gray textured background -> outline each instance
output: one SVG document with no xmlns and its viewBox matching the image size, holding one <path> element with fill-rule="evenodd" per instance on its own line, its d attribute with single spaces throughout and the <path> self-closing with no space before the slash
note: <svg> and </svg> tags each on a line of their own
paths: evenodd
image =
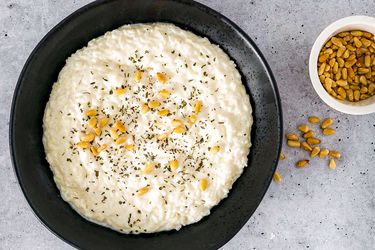
<svg viewBox="0 0 375 250">
<path fill-rule="evenodd" d="M 294 168 L 294 162 L 302 157 L 304 153 L 285 148 L 287 159 L 279 164 L 279 171 L 283 178 L 283 182 L 279 184 L 272 183 L 263 201 L 254 215 L 243 228 L 223 249 L 375 249 L 375 114 L 357 117 L 341 114 L 332 110 L 321 101 L 314 91 L 309 81 L 307 64 L 309 51 L 315 39 L 321 30 L 336 19 L 354 14 L 375 16 L 375 4 L 374 0 L 320 1 L 286 1 L 282 0 L 268 1 L 225 0 L 227 1 L 201 0 L 206 4 L 225 15 L 236 23 L 253 38 L 267 59 L 277 79 L 283 106 L 285 131 L 293 131 L 297 123 L 304 122 L 307 116 L 313 114 L 323 117 L 331 117 L 335 119 L 338 133 L 325 141 L 326 146 L 340 150 L 344 156 L 337 163 L 337 168 L 334 172 L 327 168 L 327 161 L 314 159 L 309 167 L 302 169 Z M 91 0 L 0 0 L 0 7 L 0 180 L 0 249 L 72 249 L 68 245 L 61 241 L 41 225 L 30 209 L 20 190 L 10 162 L 8 144 L 8 125 L 10 104 L 17 78 L 26 59 L 39 40 L 55 25 L 69 14 Z"/>
</svg>

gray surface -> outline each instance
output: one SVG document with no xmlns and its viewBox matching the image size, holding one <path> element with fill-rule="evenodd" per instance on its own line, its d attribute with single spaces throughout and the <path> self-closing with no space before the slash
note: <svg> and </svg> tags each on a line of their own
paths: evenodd
<svg viewBox="0 0 375 250">
<path fill-rule="evenodd" d="M 325 145 L 341 151 L 344 156 L 337 162 L 338 168 L 334 171 L 328 170 L 326 161 L 315 159 L 307 169 L 296 169 L 293 163 L 305 153 L 285 148 L 287 159 L 279 164 L 279 171 L 283 178 L 283 182 L 279 184 L 272 183 L 263 201 L 254 215 L 243 228 L 223 249 L 375 249 L 375 114 L 357 117 L 341 114 L 328 108 L 315 93 L 309 81 L 307 64 L 309 51 L 314 40 L 322 29 L 336 19 L 353 14 L 363 14 L 375 17 L 375 2 L 371 0 L 363 1 L 297 1 L 263 1 L 229 0 L 225 1 L 206 0 L 202 2 L 222 13 L 235 22 L 253 38 L 264 54 L 275 74 L 278 83 L 283 105 L 285 131 L 293 131 L 297 123 L 304 122 L 307 115 L 313 114 L 323 117 L 332 117 L 337 121 L 338 133 L 325 141 Z M 90 1 L 86 0 L 0 0 L 0 7 L 0 144 L 0 249 L 72 249 L 68 245 L 61 241 L 41 225 L 30 209 L 19 188 L 10 162 L 8 144 L 8 122 L 11 99 L 17 78 L 26 59 L 39 40 L 56 24 L 69 14 Z"/>
</svg>

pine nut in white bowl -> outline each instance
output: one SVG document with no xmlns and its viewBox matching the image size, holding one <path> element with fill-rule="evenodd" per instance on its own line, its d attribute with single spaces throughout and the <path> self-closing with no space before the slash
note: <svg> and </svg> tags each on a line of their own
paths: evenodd
<svg viewBox="0 0 375 250">
<path fill-rule="evenodd" d="M 358 30 L 366 31 L 375 34 L 375 18 L 366 16 L 352 16 L 340 19 L 331 24 L 322 31 L 314 43 L 310 54 L 309 63 L 309 73 L 312 84 L 319 97 L 328 105 L 334 109 L 344 113 L 355 115 L 361 115 L 373 113 L 375 112 L 375 95 L 367 99 L 356 102 L 352 102 L 345 100 L 339 100 L 330 95 L 325 89 L 320 81 L 318 73 L 318 59 L 320 51 L 327 41 L 340 32 Z"/>
</svg>

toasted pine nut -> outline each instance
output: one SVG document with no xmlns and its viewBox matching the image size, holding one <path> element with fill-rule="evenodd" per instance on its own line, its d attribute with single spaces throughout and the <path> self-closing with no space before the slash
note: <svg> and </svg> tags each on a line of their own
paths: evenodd
<svg viewBox="0 0 375 250">
<path fill-rule="evenodd" d="M 298 128 L 298 130 L 299 130 L 304 133 L 305 133 L 309 131 L 309 127 L 307 125 L 303 124 L 304 125 L 300 125 Z"/>
<path fill-rule="evenodd" d="M 117 120 L 115 123 L 115 126 L 120 132 L 125 133 L 126 131 L 126 129 L 124 125 L 121 121 Z"/>
<path fill-rule="evenodd" d="M 319 123 L 320 122 L 320 118 L 315 116 L 312 116 L 308 118 L 308 121 L 311 123 Z"/>
<path fill-rule="evenodd" d="M 216 153 L 220 151 L 220 146 L 215 145 L 215 146 L 210 147 L 209 149 L 210 153 Z"/>
<path fill-rule="evenodd" d="M 309 162 L 309 160 L 301 160 L 297 162 L 296 165 L 297 168 L 304 168 Z"/>
<path fill-rule="evenodd" d="M 193 124 L 196 122 L 197 118 L 195 115 L 192 115 L 188 117 L 190 123 Z"/>
<path fill-rule="evenodd" d="M 98 152 L 96 148 L 97 147 L 91 146 L 90 149 L 91 153 L 95 156 L 98 156 Z"/>
<path fill-rule="evenodd" d="M 144 186 L 146 187 L 143 187 L 138 190 L 137 189 L 137 194 L 140 196 L 142 196 L 148 192 L 150 191 L 150 187 L 148 186 Z"/>
<path fill-rule="evenodd" d="M 341 156 L 340 152 L 331 150 L 329 153 L 329 155 L 337 159 L 339 159 Z"/>
<path fill-rule="evenodd" d="M 276 170 L 273 176 L 273 180 L 278 183 L 282 181 L 282 179 L 280 175 Z"/>
<path fill-rule="evenodd" d="M 143 172 L 144 174 L 148 174 L 152 172 L 155 168 L 155 164 L 153 163 L 149 163 L 144 167 Z"/>
<path fill-rule="evenodd" d="M 89 142 L 81 141 L 76 144 L 78 148 L 86 149 L 90 147 L 90 143 Z"/>
<path fill-rule="evenodd" d="M 291 140 L 288 140 L 287 143 L 288 146 L 292 147 L 296 147 L 296 148 L 300 147 L 300 142 Z"/>
<path fill-rule="evenodd" d="M 335 159 L 330 159 L 329 162 L 329 168 L 333 170 L 336 168 L 336 164 L 334 160 Z"/>
<path fill-rule="evenodd" d="M 180 134 L 187 132 L 186 131 L 186 130 L 185 126 L 177 126 L 179 127 L 175 127 L 173 130 L 173 132 Z"/>
<path fill-rule="evenodd" d="M 99 153 L 106 149 L 107 148 L 107 144 L 102 144 L 100 147 L 99 146 L 97 150 L 98 152 Z"/>
<path fill-rule="evenodd" d="M 202 101 L 197 101 L 194 107 L 194 111 L 196 114 L 200 113 L 202 105 Z"/>
<path fill-rule="evenodd" d="M 158 135 L 157 139 L 159 140 L 163 140 L 167 138 L 168 138 L 169 134 L 170 133 L 164 133 L 159 135 Z"/>
<path fill-rule="evenodd" d="M 141 108 L 141 112 L 144 113 L 145 113 L 149 111 L 149 107 L 148 104 L 142 104 Z"/>
<path fill-rule="evenodd" d="M 119 89 L 115 89 L 114 93 L 117 95 L 121 95 L 126 93 L 126 89 L 124 88 L 117 88 Z"/>
<path fill-rule="evenodd" d="M 94 109 L 92 109 L 87 111 L 86 110 L 86 115 L 90 117 L 91 116 L 95 116 L 97 113 L 98 112 Z"/>
<path fill-rule="evenodd" d="M 308 138 L 312 137 L 316 134 L 311 130 L 303 134 L 303 136 L 305 139 Z"/>
<path fill-rule="evenodd" d="M 336 131 L 334 129 L 330 128 L 327 128 L 323 129 L 323 135 L 331 135 L 336 133 Z"/>
<path fill-rule="evenodd" d="M 135 79 L 138 83 L 141 79 L 142 77 L 142 72 L 139 70 L 137 70 L 135 74 Z"/>
<path fill-rule="evenodd" d="M 157 72 L 156 75 L 157 80 L 162 83 L 165 83 L 167 81 L 167 77 L 165 73 Z"/>
<path fill-rule="evenodd" d="M 208 180 L 204 178 L 202 179 L 201 179 L 199 183 L 199 187 L 201 191 L 205 191 L 207 188 L 208 184 Z"/>
<path fill-rule="evenodd" d="M 148 107 L 154 109 L 160 106 L 161 103 L 157 100 L 152 100 L 154 101 L 150 101 L 148 104 Z"/>
<path fill-rule="evenodd" d="M 88 133 L 81 137 L 81 141 L 86 142 L 92 142 L 95 138 L 95 134 L 93 133 Z"/>
<path fill-rule="evenodd" d="M 169 98 L 170 94 L 170 91 L 165 89 L 163 89 L 159 91 L 160 96 L 162 96 L 164 98 Z"/>
<path fill-rule="evenodd" d="M 328 118 L 324 120 L 321 125 L 321 128 L 324 129 L 332 125 L 333 123 L 333 119 L 329 118 Z"/>
<path fill-rule="evenodd" d="M 99 127 L 101 128 L 105 127 L 108 123 L 109 122 L 109 118 L 106 117 L 102 118 L 99 122 Z"/>
<path fill-rule="evenodd" d="M 176 171 L 177 170 L 179 166 L 179 162 L 177 160 L 173 160 L 169 162 L 170 166 L 170 167 L 172 171 Z"/>
<path fill-rule="evenodd" d="M 308 143 L 306 142 L 302 142 L 301 144 L 301 148 L 305 150 L 306 151 L 312 151 L 312 149 Z"/>
<path fill-rule="evenodd" d="M 95 128 L 93 129 L 96 135 L 99 136 L 100 136 L 102 131 L 101 130 L 100 128 Z"/>
<path fill-rule="evenodd" d="M 183 126 L 184 125 L 182 121 L 177 119 L 173 119 L 172 122 L 172 126 L 174 127 Z"/>
<path fill-rule="evenodd" d="M 109 131 L 110 135 L 113 140 L 115 140 L 119 138 L 119 136 L 117 132 L 114 128 L 110 128 Z"/>
<path fill-rule="evenodd" d="M 299 139 L 297 135 L 293 133 L 289 133 L 288 135 L 287 133 L 287 139 L 290 140 L 294 141 L 298 141 Z"/>
<path fill-rule="evenodd" d="M 163 109 L 158 111 L 158 115 L 163 116 L 165 116 L 169 114 L 169 110 L 167 109 Z"/>
<path fill-rule="evenodd" d="M 307 139 L 307 143 L 310 145 L 316 145 L 321 143 L 321 141 L 319 139 L 312 137 L 308 138 Z"/>
<path fill-rule="evenodd" d="M 118 145 L 122 144 L 126 141 L 126 137 L 124 136 L 120 136 L 116 139 L 115 143 Z"/>
<path fill-rule="evenodd" d="M 96 126 L 97 122 L 97 118 L 91 118 L 88 122 L 88 126 L 92 128 Z"/>
<path fill-rule="evenodd" d="M 134 144 L 129 144 L 125 146 L 125 149 L 129 151 L 132 151 L 134 148 Z"/>
<path fill-rule="evenodd" d="M 284 160 L 286 158 L 285 155 L 286 154 L 280 153 L 279 159 L 282 160 Z"/>
<path fill-rule="evenodd" d="M 329 150 L 325 148 L 323 149 L 321 149 L 319 155 L 320 158 L 324 158 L 325 157 L 329 154 Z"/>
<path fill-rule="evenodd" d="M 320 150 L 320 148 L 318 147 L 314 147 L 312 151 L 311 152 L 310 157 L 312 158 L 319 154 Z"/>
</svg>

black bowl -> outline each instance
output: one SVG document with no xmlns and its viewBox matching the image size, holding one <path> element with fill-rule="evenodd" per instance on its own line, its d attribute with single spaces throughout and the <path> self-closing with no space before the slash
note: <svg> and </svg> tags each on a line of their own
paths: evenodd
<svg viewBox="0 0 375 250">
<path fill-rule="evenodd" d="M 46 35 L 30 55 L 21 73 L 15 90 L 10 119 L 10 140 L 11 156 L 20 185 L 28 202 L 35 213 L 46 226 L 59 237 L 76 247 L 84 249 L 215 249 L 223 245 L 236 234 L 251 216 L 261 201 L 271 181 L 278 159 L 282 138 L 282 117 L 279 97 L 275 81 L 270 69 L 261 53 L 252 40 L 238 27 L 224 16 L 201 4 L 190 1 L 162 0 L 109 0 L 95 2 L 80 9 L 61 22 Z M 254 112 L 254 124 L 252 130 L 252 145 L 247 167 L 242 175 L 236 182 L 228 197 L 212 209 L 212 213 L 197 223 L 184 227 L 180 230 L 146 235 L 123 235 L 85 220 L 67 204 L 61 198 L 46 160 L 42 140 L 42 116 L 53 84 L 67 57 L 77 50 L 86 45 L 88 41 L 124 24 L 156 21 L 170 22 L 195 33 L 209 38 L 213 43 L 220 45 L 236 63 L 242 75 L 242 79 L 250 96 Z"/>
</svg>

